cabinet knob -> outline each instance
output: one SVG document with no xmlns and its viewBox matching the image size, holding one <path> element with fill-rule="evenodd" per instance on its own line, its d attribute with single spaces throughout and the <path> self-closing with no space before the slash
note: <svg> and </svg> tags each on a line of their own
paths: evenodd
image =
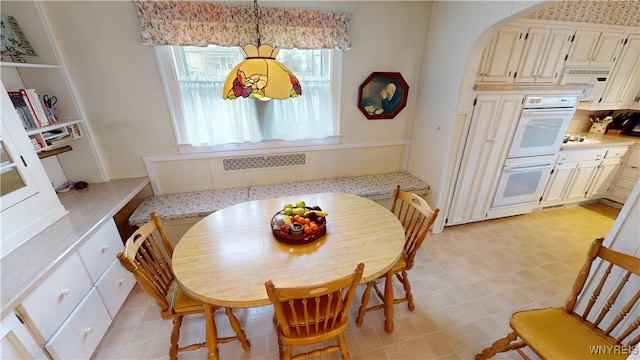
<svg viewBox="0 0 640 360">
<path fill-rule="evenodd" d="M 108 251 L 109 249 L 109 245 L 104 245 L 101 250 L 102 253 L 104 253 Z"/>
<path fill-rule="evenodd" d="M 85 331 L 83 331 L 85 335 L 86 335 L 90 334 L 93 330 L 94 329 L 90 326 L 88 326 L 88 327 L 83 330 Z"/>
<path fill-rule="evenodd" d="M 61 296 L 68 296 L 70 294 L 71 290 L 72 289 L 67 288 L 65 289 L 63 289 L 60 293 Z"/>
<path fill-rule="evenodd" d="M 121 278 L 118 282 L 119 285 L 121 285 L 125 283 L 126 281 L 126 279 L 125 278 Z"/>
</svg>

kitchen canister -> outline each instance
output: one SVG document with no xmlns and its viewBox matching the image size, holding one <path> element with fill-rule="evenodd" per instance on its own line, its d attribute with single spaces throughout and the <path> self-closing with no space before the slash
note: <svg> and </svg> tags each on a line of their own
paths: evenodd
<svg viewBox="0 0 640 360">
<path fill-rule="evenodd" d="M 601 134 L 605 134 L 608 123 L 593 123 L 589 131 L 589 133 Z"/>
</svg>

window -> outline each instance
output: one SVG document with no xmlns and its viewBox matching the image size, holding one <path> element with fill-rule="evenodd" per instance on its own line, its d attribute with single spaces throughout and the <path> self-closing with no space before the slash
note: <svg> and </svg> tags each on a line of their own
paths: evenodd
<svg viewBox="0 0 640 360">
<path fill-rule="evenodd" d="M 252 99 L 222 100 L 222 89 L 227 76 L 234 66 L 243 60 L 244 55 L 240 48 L 213 46 L 206 47 L 158 46 L 156 50 L 165 85 L 165 90 L 171 109 L 176 136 L 182 152 L 194 152 L 291 146 L 298 146 L 302 144 L 336 144 L 340 130 L 339 112 L 340 104 L 340 86 L 341 52 L 334 50 L 280 50 L 278 60 L 290 68 L 302 83 L 303 95 L 297 98 L 282 100 L 261 101 Z"/>
</svg>

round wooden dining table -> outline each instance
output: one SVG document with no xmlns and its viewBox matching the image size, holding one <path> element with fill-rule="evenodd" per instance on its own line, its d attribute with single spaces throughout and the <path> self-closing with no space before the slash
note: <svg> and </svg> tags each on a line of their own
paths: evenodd
<svg viewBox="0 0 640 360">
<path fill-rule="evenodd" d="M 385 298 L 392 301 L 385 301 L 385 329 L 390 333 L 393 329 L 393 289 L 390 270 L 402 255 L 405 235 L 401 222 L 388 209 L 369 199 L 345 193 L 317 193 L 243 202 L 212 213 L 195 224 L 186 232 L 175 247 L 172 258 L 173 270 L 177 280 L 186 293 L 205 304 L 206 322 L 206 340 L 210 359 L 218 359 L 216 332 L 213 316 L 214 306 L 233 308 L 264 306 L 270 304 L 264 284 L 269 280 L 280 287 L 295 287 L 327 282 L 352 273 L 359 262 L 365 263 L 361 284 L 386 275 Z M 292 245 L 281 242 L 274 237 L 271 226 L 271 218 L 288 203 L 295 204 L 304 200 L 307 206 L 318 206 L 327 213 L 326 234 L 311 243 L 300 245 Z M 244 344 L 248 344 L 245 333 L 238 334 Z"/>
</svg>

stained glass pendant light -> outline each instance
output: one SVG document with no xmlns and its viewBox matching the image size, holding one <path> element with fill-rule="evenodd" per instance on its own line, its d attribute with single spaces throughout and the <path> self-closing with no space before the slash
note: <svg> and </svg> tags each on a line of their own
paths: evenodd
<svg viewBox="0 0 640 360">
<path fill-rule="evenodd" d="M 274 47 L 265 44 L 261 44 L 257 0 L 254 0 L 254 7 L 256 22 L 257 45 L 249 44 L 244 46 L 245 60 L 234 67 L 227 78 L 223 90 L 223 99 L 256 98 L 261 100 L 278 99 L 282 100 L 301 96 L 302 90 L 299 81 L 290 69 L 275 59 L 279 51 L 279 47 Z"/>
</svg>

